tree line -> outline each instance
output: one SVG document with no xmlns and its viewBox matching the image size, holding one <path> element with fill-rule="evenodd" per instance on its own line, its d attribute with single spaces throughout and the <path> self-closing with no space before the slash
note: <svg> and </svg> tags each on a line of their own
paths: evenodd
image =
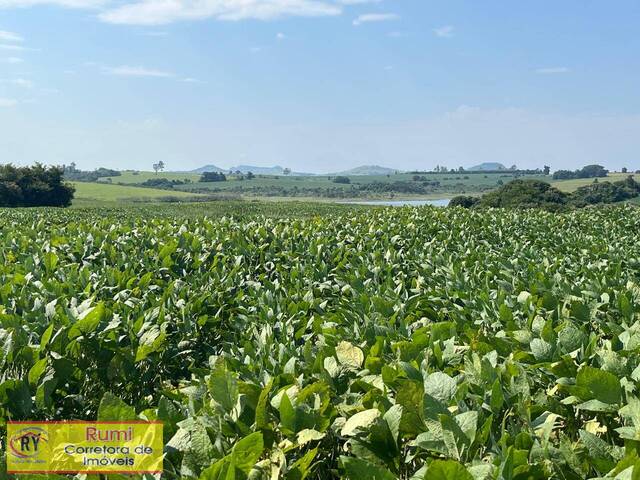
<svg viewBox="0 0 640 480">
<path fill-rule="evenodd" d="M 62 167 L 54 166 L 48 167 L 38 164 L 28 167 L 18 167 L 9 164 L 0 166 L 0 207 L 34 207 L 39 206 L 66 207 L 70 205 L 74 195 L 75 188 L 63 181 L 64 171 Z"/>
<path fill-rule="evenodd" d="M 608 204 L 620 202 L 640 196 L 640 184 L 630 176 L 623 180 L 614 182 L 601 182 L 596 178 L 592 184 L 580 187 L 573 193 L 562 192 L 545 181 L 516 179 L 491 192 L 487 193 L 481 197 L 463 196 L 454 197 L 449 204 L 452 208 L 456 206 L 467 208 L 540 208 L 551 211 L 559 211 L 574 208 L 582 208 L 589 205 Z"/>
</svg>

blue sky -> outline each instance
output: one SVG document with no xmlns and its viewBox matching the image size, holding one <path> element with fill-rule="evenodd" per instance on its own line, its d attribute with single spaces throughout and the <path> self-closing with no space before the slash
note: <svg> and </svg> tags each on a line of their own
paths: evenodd
<svg viewBox="0 0 640 480">
<path fill-rule="evenodd" d="M 525 167 L 575 168 L 588 162 L 640 170 L 640 36 L 640 1 L 565 0 L 524 2 L 455 0 L 0 0 L 0 161 L 25 164 L 37 161 L 54 164 L 75 162 L 82 168 L 106 167 L 147 169 L 160 159 L 172 170 L 185 170 L 212 163 L 226 168 L 237 164 L 282 165 L 301 171 L 332 171 L 364 164 L 379 164 L 402 169 L 430 169 L 437 164 L 458 167 L 492 160 Z"/>
</svg>

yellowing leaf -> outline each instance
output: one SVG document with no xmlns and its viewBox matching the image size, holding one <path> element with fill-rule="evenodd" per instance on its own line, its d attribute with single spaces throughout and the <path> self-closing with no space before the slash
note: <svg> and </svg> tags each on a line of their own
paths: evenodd
<svg viewBox="0 0 640 480">
<path fill-rule="evenodd" d="M 364 355 L 361 349 L 345 341 L 340 342 L 336 348 L 336 356 L 340 364 L 344 366 L 356 369 L 361 367 L 364 361 Z"/>
</svg>

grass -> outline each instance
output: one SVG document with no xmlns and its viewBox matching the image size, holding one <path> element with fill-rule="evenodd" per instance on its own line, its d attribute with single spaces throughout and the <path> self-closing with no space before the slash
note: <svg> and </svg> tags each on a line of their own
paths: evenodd
<svg viewBox="0 0 640 480">
<path fill-rule="evenodd" d="M 127 171 L 120 176 L 109 177 L 114 184 L 138 184 L 150 179 L 165 178 L 169 180 L 191 180 L 192 184 L 179 187 L 183 189 L 207 188 L 214 189 L 232 189 L 239 186 L 279 186 L 286 187 L 303 186 L 312 188 L 317 187 L 338 187 L 349 188 L 349 185 L 337 184 L 327 175 L 303 176 L 290 176 L 258 175 L 252 180 L 238 180 L 236 176 L 228 175 L 228 182 L 212 182 L 202 183 L 197 181 L 201 178 L 199 174 L 172 172 L 162 172 L 158 173 L 141 171 L 136 173 Z M 429 181 L 438 180 L 443 185 L 455 185 L 461 183 L 467 185 L 489 186 L 497 184 L 498 180 L 506 181 L 513 176 L 507 172 L 499 174 L 495 173 L 485 174 L 464 172 L 460 173 L 434 174 L 419 174 Z M 380 182 L 413 181 L 414 174 L 408 173 L 400 173 L 391 175 L 356 175 L 350 176 L 351 184 L 356 185 Z"/>
<path fill-rule="evenodd" d="M 148 201 L 157 201 L 171 197 L 185 200 L 196 197 L 206 197 L 206 195 L 177 191 L 170 191 L 158 189 L 100 183 L 72 182 L 76 189 L 74 204 L 78 201 L 81 202 L 93 201 L 104 202 L 125 202 Z"/>
<path fill-rule="evenodd" d="M 110 178 L 114 184 L 120 183 L 127 184 L 136 184 L 144 182 L 151 179 L 165 178 L 171 180 L 183 180 L 187 179 L 193 182 L 197 182 L 201 175 L 197 174 L 181 172 L 159 172 L 159 173 L 143 171 L 136 172 L 132 171 L 122 171 L 120 176 L 112 177 L 104 177 L 106 178 Z"/>
<path fill-rule="evenodd" d="M 570 193 L 576 191 L 580 187 L 592 184 L 595 180 L 592 178 L 584 178 L 586 179 L 565 180 L 561 180 L 551 181 L 550 183 L 555 187 L 562 191 Z M 613 173 L 604 178 L 597 179 L 601 182 L 606 181 L 613 182 L 623 180 L 629 176 L 634 174 Z"/>
<path fill-rule="evenodd" d="M 262 198 L 275 197 L 324 199 L 331 201 L 336 198 L 344 200 L 352 196 L 350 192 L 364 184 L 406 182 L 415 183 L 414 178 L 416 174 L 406 173 L 383 175 L 350 176 L 350 184 L 333 183 L 333 177 L 326 175 L 304 176 L 293 176 L 257 175 L 253 180 L 241 179 L 233 175 L 228 175 L 226 182 L 199 182 L 200 174 L 169 172 L 136 172 L 126 171 L 121 176 L 109 178 L 113 184 L 138 184 L 150 179 L 189 180 L 188 184 L 176 186 L 173 191 L 222 193 L 229 192 L 248 198 L 258 197 Z M 394 194 L 370 191 L 365 195 L 354 192 L 353 197 L 361 200 L 365 198 L 374 199 L 436 199 L 449 198 L 458 194 L 477 194 L 496 188 L 501 183 L 507 183 L 515 177 L 510 173 L 487 173 L 452 172 L 444 174 L 427 173 L 419 175 L 419 182 L 428 181 L 438 181 L 440 186 L 434 188 L 432 192 L 422 194 L 400 193 L 401 189 Z M 546 178 L 542 176 L 529 176 L 526 178 Z M 346 192 L 339 195 L 335 192 Z"/>
<path fill-rule="evenodd" d="M 322 194 L 325 189 L 335 189 L 350 190 L 352 185 L 359 185 L 377 182 L 412 182 L 415 174 L 405 173 L 389 175 L 350 176 L 351 184 L 336 184 L 326 175 L 308 176 L 289 176 L 258 175 L 253 180 L 240 180 L 231 174 L 226 182 L 201 183 L 199 174 L 172 172 L 138 172 L 126 171 L 117 177 L 110 177 L 113 184 L 102 183 L 77 183 L 77 191 L 75 204 L 84 204 L 88 201 L 99 202 L 113 202 L 156 201 L 169 197 L 186 200 L 191 197 L 206 196 L 203 192 L 220 193 L 233 193 L 247 199 L 259 198 L 276 200 L 295 198 L 304 201 L 337 201 Z M 393 199 L 435 199 L 450 198 L 461 193 L 478 195 L 499 186 L 499 182 L 508 183 L 514 176 L 508 173 L 476 173 L 462 172 L 441 174 L 419 174 L 427 181 L 440 181 L 443 191 L 417 195 L 396 193 Z M 524 177 L 530 179 L 538 179 L 546 181 L 565 192 L 573 192 L 580 187 L 591 184 L 594 179 L 556 180 L 541 175 Z M 188 180 L 192 182 L 169 190 L 136 187 L 132 185 L 159 178 L 165 178 L 171 180 Z M 629 174 L 613 173 L 599 181 L 613 181 L 623 180 Z M 367 198 L 372 199 L 389 199 L 391 195 L 371 193 Z M 286 195 L 297 191 L 294 196 L 285 196 L 268 190 L 278 188 L 287 190 Z"/>
</svg>

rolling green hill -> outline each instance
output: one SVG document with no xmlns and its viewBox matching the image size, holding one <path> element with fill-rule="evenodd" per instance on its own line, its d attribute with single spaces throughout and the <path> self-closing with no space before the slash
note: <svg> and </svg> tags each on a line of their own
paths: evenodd
<svg viewBox="0 0 640 480">
<path fill-rule="evenodd" d="M 172 197 L 185 200 L 201 197 L 206 197 L 206 195 L 196 194 L 190 192 L 176 191 L 171 191 L 158 189 L 100 183 L 76 182 L 72 182 L 76 190 L 73 205 L 95 202 L 116 202 L 120 203 L 158 201 Z"/>
</svg>

